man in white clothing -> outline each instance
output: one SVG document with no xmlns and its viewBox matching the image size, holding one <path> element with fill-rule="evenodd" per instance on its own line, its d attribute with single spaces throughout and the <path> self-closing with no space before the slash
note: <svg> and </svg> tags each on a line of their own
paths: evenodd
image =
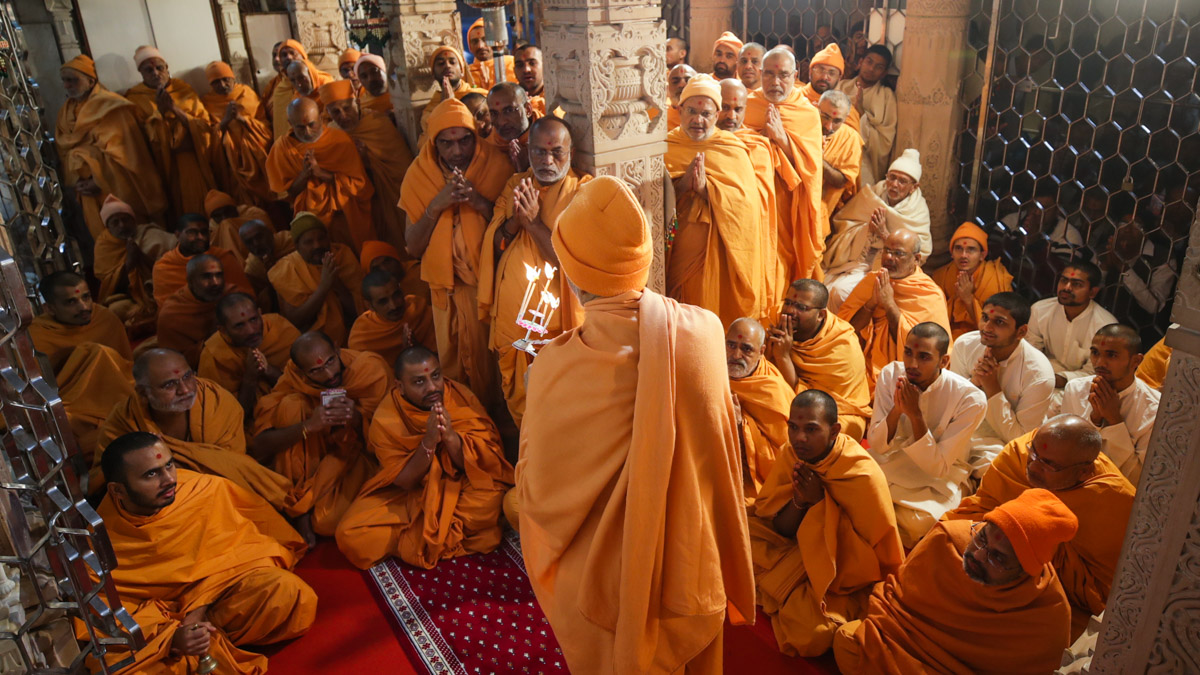
<svg viewBox="0 0 1200 675">
<path fill-rule="evenodd" d="M 1106 442 L 1104 451 L 1132 484 L 1136 485 L 1139 479 L 1158 408 L 1161 394 L 1136 377 L 1136 371 L 1143 358 L 1141 339 L 1136 329 L 1117 323 L 1103 326 L 1095 335 L 1090 346 L 1090 363 L 1095 372 L 1094 376 L 1077 378 L 1068 383 L 1063 393 L 1061 408 L 1051 414 L 1070 413 L 1088 419 L 1099 428 Z"/>
<path fill-rule="evenodd" d="M 1094 374 L 1089 358 L 1091 339 L 1101 327 L 1117 322 L 1116 318 L 1094 301 L 1102 282 L 1102 273 L 1095 265 L 1084 261 L 1073 261 L 1063 268 L 1058 278 L 1056 297 L 1041 300 L 1032 305 L 1028 334 L 1025 339 L 1049 358 L 1055 373 L 1055 402 L 1061 401 L 1062 389 L 1068 381 Z"/>
<path fill-rule="evenodd" d="M 968 461 L 971 439 L 984 417 L 987 406 L 985 395 L 967 379 L 949 370 L 949 333 L 936 323 L 924 322 L 912 327 L 905 344 L 903 360 L 890 363 L 882 369 L 877 382 L 873 414 L 867 432 L 870 453 L 879 464 L 888 480 L 902 542 L 907 549 L 913 547 L 945 513 L 960 503 L 970 472 Z"/>
<path fill-rule="evenodd" d="M 1021 435 L 1031 432 L 1042 424 L 1051 404 L 1054 387 L 1054 371 L 1047 357 L 1025 340 L 1030 314 L 1030 303 L 1018 293 L 1002 292 L 989 297 L 983 302 L 978 330 L 965 333 L 956 340 L 951 354 L 950 369 L 969 380 L 984 393 L 988 403 L 985 418 L 975 433 L 969 458 L 973 478 L 979 480 L 1005 445 Z"/>
<path fill-rule="evenodd" d="M 861 114 L 859 129 L 864 145 L 862 158 L 860 184 L 867 187 L 882 179 L 892 153 L 898 122 L 898 107 L 895 92 L 884 84 L 884 78 L 892 64 L 893 56 L 890 50 L 881 44 L 870 47 L 860 61 L 857 78 L 843 80 L 836 87 L 851 97 L 854 108 Z"/>
</svg>

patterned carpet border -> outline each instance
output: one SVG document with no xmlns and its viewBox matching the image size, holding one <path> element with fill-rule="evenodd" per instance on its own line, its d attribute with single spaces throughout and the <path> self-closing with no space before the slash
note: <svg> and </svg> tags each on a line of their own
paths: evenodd
<svg viewBox="0 0 1200 675">
<path fill-rule="evenodd" d="M 384 602 L 391 611 L 393 617 L 410 641 L 414 651 L 431 674 L 451 673 L 464 675 L 468 672 L 441 635 L 440 631 L 422 605 L 402 573 L 401 565 L 393 557 L 370 568 L 369 573 L 383 596 Z"/>
</svg>

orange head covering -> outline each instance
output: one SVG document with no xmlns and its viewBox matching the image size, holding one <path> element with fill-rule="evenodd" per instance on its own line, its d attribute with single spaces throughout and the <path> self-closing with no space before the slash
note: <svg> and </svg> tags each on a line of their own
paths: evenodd
<svg viewBox="0 0 1200 675">
<path fill-rule="evenodd" d="M 1051 491 L 1035 488 L 1024 491 L 1018 497 L 999 506 L 984 516 L 984 520 L 1001 528 L 1009 539 L 1023 569 L 1031 576 L 1038 577 L 1044 566 L 1050 563 L 1060 544 L 1070 540 L 1075 536 L 1078 526 L 1078 519 Z"/>
<path fill-rule="evenodd" d="M 111 193 L 105 199 L 100 209 L 101 220 L 106 223 L 110 217 L 119 213 L 124 213 L 133 217 L 137 217 L 132 208 L 126 203 Z"/>
<path fill-rule="evenodd" d="M 467 106 L 457 99 L 452 98 L 441 102 L 435 107 L 430 117 L 426 134 L 428 139 L 435 139 L 440 132 L 451 128 L 462 127 L 475 131 L 474 117 Z"/>
<path fill-rule="evenodd" d="M 718 82 L 711 76 L 707 74 L 697 74 L 691 78 L 680 94 L 679 100 L 681 104 L 688 99 L 694 96 L 706 96 L 713 100 L 719 110 L 722 104 L 721 98 L 721 88 Z"/>
<path fill-rule="evenodd" d="M 474 22 L 473 22 L 469 28 L 467 34 L 469 40 L 470 38 L 470 33 L 479 28 L 484 28 L 484 21 L 482 17 L 481 17 Z"/>
<path fill-rule="evenodd" d="M 345 50 L 340 54 L 338 64 L 339 68 L 348 63 L 355 63 L 362 54 L 359 50 L 350 48 Z"/>
<path fill-rule="evenodd" d="M 211 217 L 212 213 L 217 210 L 225 207 L 236 206 L 232 197 L 227 193 L 213 189 L 208 192 L 204 199 L 204 205 L 205 213 Z"/>
<path fill-rule="evenodd" d="M 212 82 L 219 79 L 230 78 L 234 78 L 235 76 L 230 65 L 222 61 L 212 61 L 205 68 L 206 81 Z"/>
<path fill-rule="evenodd" d="M 383 241 L 373 240 L 368 240 L 363 242 L 361 248 L 360 261 L 364 274 L 369 272 L 373 261 L 381 257 L 391 257 L 402 261 L 401 253 L 391 244 Z"/>
<path fill-rule="evenodd" d="M 137 48 L 134 55 L 135 66 L 140 68 L 140 65 L 145 61 L 151 58 L 157 58 L 162 59 L 161 53 L 159 51 L 155 46 L 148 45 L 144 45 Z"/>
<path fill-rule="evenodd" d="M 836 43 L 831 43 L 815 55 L 812 60 L 810 66 L 823 65 L 834 67 L 844 74 L 845 70 L 845 63 L 839 47 Z"/>
<path fill-rule="evenodd" d="M 951 244 L 955 241 L 961 238 L 966 238 L 971 239 L 979 243 L 982 248 L 985 257 L 988 251 L 988 240 L 986 232 L 976 224 L 971 222 L 964 222 L 957 228 L 952 237 Z"/>
<path fill-rule="evenodd" d="M 284 47 L 289 47 L 297 51 L 306 62 L 307 60 L 307 52 L 303 45 L 298 41 L 294 39 L 288 39 L 281 45 L 281 49 Z"/>
<path fill-rule="evenodd" d="M 552 243 L 565 276 L 580 289 L 601 296 L 612 296 L 645 287 L 653 257 L 651 234 L 641 205 L 622 181 L 611 176 L 600 176 L 580 186 L 567 208 L 560 215 L 558 225 L 552 233 Z"/>
<path fill-rule="evenodd" d="M 723 44 L 732 48 L 734 52 L 739 52 L 743 46 L 743 43 L 736 35 L 729 31 L 725 31 L 714 43 L 714 47 Z"/>
<path fill-rule="evenodd" d="M 460 65 L 464 63 L 461 53 L 454 47 L 447 45 L 443 45 L 436 48 L 430 55 L 428 65 L 432 69 L 435 61 L 440 54 L 448 52 L 454 55 L 458 58 Z"/>
<path fill-rule="evenodd" d="M 318 90 L 319 99 L 322 105 L 327 105 L 333 102 L 343 100 L 354 98 L 353 83 L 349 80 L 335 80 L 320 86 Z"/>
<path fill-rule="evenodd" d="M 98 79 L 95 64 L 92 58 L 85 54 L 81 54 L 76 56 L 61 66 L 60 70 L 69 68 L 94 79 Z"/>
</svg>

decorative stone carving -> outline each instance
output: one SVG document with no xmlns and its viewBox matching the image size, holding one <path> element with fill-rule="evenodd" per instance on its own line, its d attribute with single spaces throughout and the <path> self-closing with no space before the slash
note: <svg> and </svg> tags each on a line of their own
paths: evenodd
<svg viewBox="0 0 1200 675">
<path fill-rule="evenodd" d="M 293 0 L 292 7 L 298 40 L 306 47 L 310 61 L 321 70 L 337 75 L 338 70 L 338 57 L 347 47 L 345 19 L 337 0 Z"/>
<path fill-rule="evenodd" d="M 699 72 L 712 72 L 712 51 L 716 40 L 722 33 L 733 29 L 733 13 L 736 3 L 731 0 L 692 0 L 687 7 L 689 28 L 689 63 Z"/>
<path fill-rule="evenodd" d="M 904 65 L 897 85 L 898 127 L 894 153 L 907 148 L 919 148 L 922 160 L 921 188 L 929 207 L 934 251 L 945 250 L 956 223 L 949 222 L 949 198 L 960 166 L 954 152 L 958 132 L 962 127 L 963 109 L 956 99 L 959 86 L 968 65 L 966 43 L 970 5 L 969 0 L 910 0 L 907 6 L 904 42 Z"/>
<path fill-rule="evenodd" d="M 449 0 L 437 0 L 430 2 L 401 3 L 395 6 L 385 6 L 385 12 L 391 13 L 389 17 L 392 35 L 387 56 L 391 71 L 390 91 L 396 118 L 411 147 L 415 149 L 417 140 L 420 135 L 419 121 L 422 111 L 438 87 L 434 81 L 429 66 L 429 58 L 435 48 L 445 45 L 452 46 L 462 52 L 461 31 L 461 19 L 454 2 Z"/>
<path fill-rule="evenodd" d="M 63 62 L 68 61 L 83 52 L 79 41 L 74 18 L 74 8 L 71 0 L 44 0 L 44 4 L 47 10 L 52 15 L 53 28 Z"/>
<path fill-rule="evenodd" d="M 217 0 L 217 8 L 219 12 L 221 38 L 225 45 L 229 63 L 237 80 L 253 86 L 254 81 L 250 66 L 243 30 L 239 6 L 237 0 Z"/>
</svg>

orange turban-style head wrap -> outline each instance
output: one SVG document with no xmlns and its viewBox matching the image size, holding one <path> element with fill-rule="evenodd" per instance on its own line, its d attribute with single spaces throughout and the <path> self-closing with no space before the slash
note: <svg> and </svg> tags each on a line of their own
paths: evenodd
<svg viewBox="0 0 1200 675">
<path fill-rule="evenodd" d="M 293 49 L 299 53 L 302 59 L 306 61 L 308 60 L 306 49 L 300 42 L 294 39 L 287 39 L 280 48 L 288 47 Z"/>
<path fill-rule="evenodd" d="M 845 72 L 845 62 L 837 43 L 831 43 L 813 57 L 810 66 L 824 65 L 836 68 L 843 73 Z"/>
<path fill-rule="evenodd" d="M 230 65 L 222 61 L 212 61 L 205 68 L 205 72 L 206 80 L 210 82 L 221 79 L 235 77 L 234 73 Z"/>
<path fill-rule="evenodd" d="M 63 64 L 60 69 L 71 69 L 76 71 L 93 79 L 98 79 L 95 63 L 92 58 L 84 54 L 80 54 Z"/>
<path fill-rule="evenodd" d="M 360 261 L 364 273 L 369 273 L 371 269 L 371 263 L 375 260 L 382 257 L 390 257 L 399 260 L 403 259 L 398 250 L 391 244 L 387 242 L 376 240 L 363 241 L 361 248 Z"/>
<path fill-rule="evenodd" d="M 723 44 L 731 48 L 735 53 L 740 51 L 743 46 L 743 43 L 736 35 L 729 31 L 725 31 L 714 43 L 714 47 Z"/>
<path fill-rule="evenodd" d="M 349 80 L 336 80 L 326 83 L 318 88 L 318 93 L 320 101 L 322 105 L 327 105 L 333 102 L 343 100 L 354 98 L 353 83 Z"/>
<path fill-rule="evenodd" d="M 713 100 L 719 110 L 722 103 L 721 98 L 721 88 L 718 82 L 714 78 L 707 74 L 697 74 L 691 78 L 685 86 L 680 95 L 679 100 L 681 104 L 694 96 L 706 96 Z"/>
<path fill-rule="evenodd" d="M 338 64 L 339 68 L 348 63 L 355 63 L 363 53 L 358 50 L 350 48 L 345 50 L 340 54 Z"/>
<path fill-rule="evenodd" d="M 482 17 L 474 21 L 469 28 L 467 34 L 469 39 L 471 33 L 477 29 L 481 29 L 484 28 L 484 21 Z"/>
<path fill-rule="evenodd" d="M 227 193 L 213 189 L 208 192 L 204 199 L 204 205 L 205 213 L 211 217 L 212 213 L 219 209 L 236 205 L 232 197 Z"/>
<path fill-rule="evenodd" d="M 106 223 L 113 216 L 119 213 L 124 213 L 136 218 L 136 215 L 131 206 L 114 195 L 110 193 L 105 199 L 100 209 L 100 214 L 102 222 Z"/>
<path fill-rule="evenodd" d="M 998 526 L 1007 536 L 1024 571 L 1034 577 L 1039 576 L 1045 565 L 1050 563 L 1060 544 L 1072 540 L 1078 528 L 1078 519 L 1053 493 L 1044 489 L 1036 488 L 1024 491 L 1016 498 L 999 506 L 984 516 L 984 520 Z"/>
<path fill-rule="evenodd" d="M 652 238 L 642 207 L 628 187 L 620 180 L 611 176 L 600 176 L 580 186 L 571 202 L 561 215 L 552 236 L 552 244 L 559 258 L 562 271 L 573 284 L 584 291 L 601 296 L 613 296 L 629 291 L 643 289 L 647 281 L 653 256 Z"/>
<path fill-rule="evenodd" d="M 955 231 L 951 240 L 952 245 L 958 239 L 965 238 L 973 240 L 980 244 L 984 255 L 986 256 L 988 251 L 988 240 L 986 232 L 976 224 L 971 222 L 963 222 Z"/>
</svg>

